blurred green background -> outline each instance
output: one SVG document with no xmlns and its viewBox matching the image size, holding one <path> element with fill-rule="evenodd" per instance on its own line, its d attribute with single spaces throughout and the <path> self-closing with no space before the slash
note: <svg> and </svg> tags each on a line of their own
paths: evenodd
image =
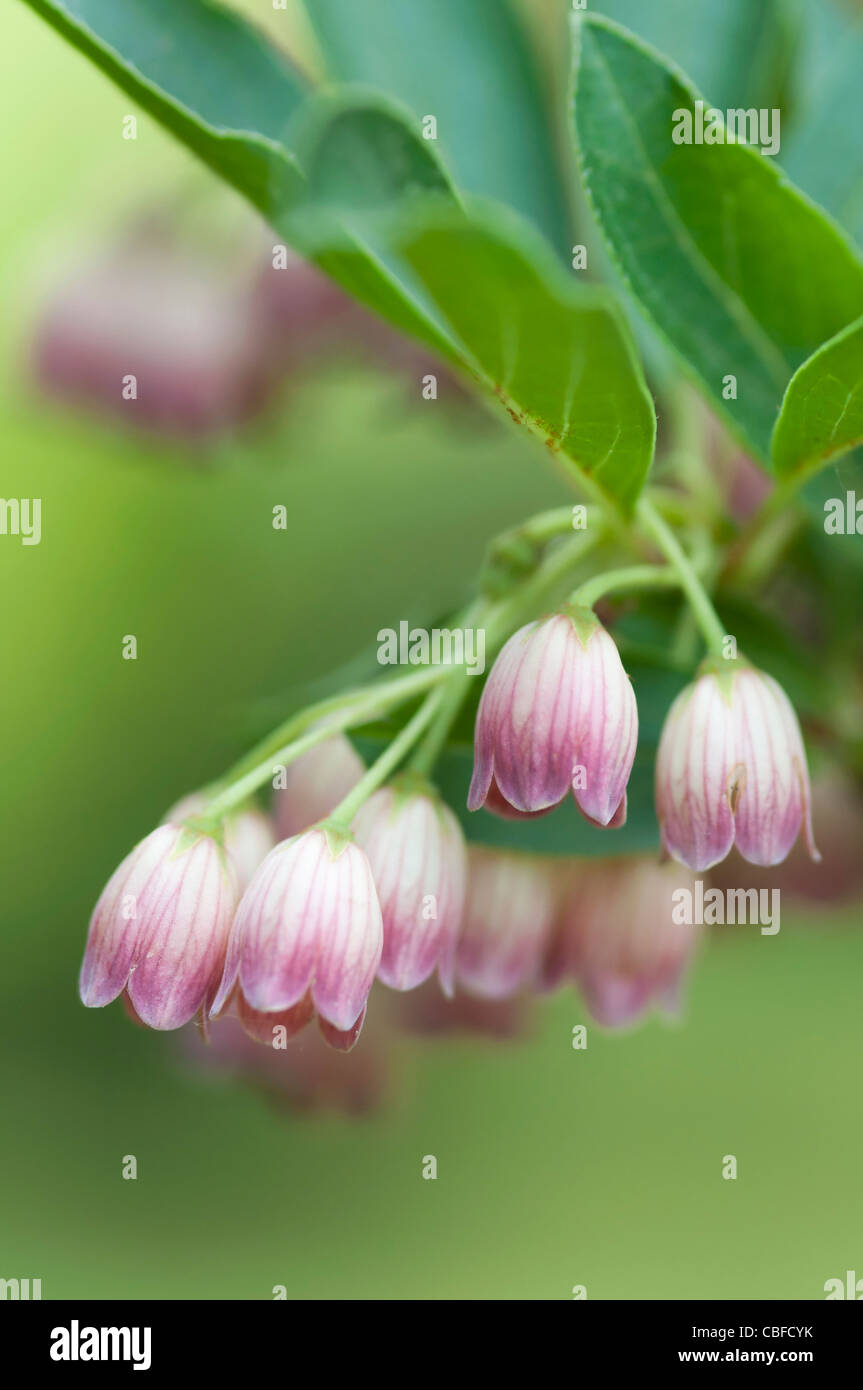
<svg viewBox="0 0 863 1390">
<path fill-rule="evenodd" d="M 76 256 L 79 240 L 110 231 L 122 213 L 185 177 L 191 162 L 144 116 L 134 144 L 118 136 L 129 101 L 20 6 L 5 12 L 0 108 L 6 133 L 0 229 L 2 292 L 2 495 L 43 498 L 43 539 L 37 548 L 0 536 L 2 627 L 0 853 L 2 865 L 0 1278 L 42 1278 L 43 1297 L 267 1298 L 282 1283 L 290 1298 L 564 1298 L 582 1283 L 591 1298 L 822 1298 L 824 1281 L 863 1266 L 859 1077 L 863 935 L 856 910 L 784 920 L 777 938 L 729 928 L 699 962 L 684 1023 L 610 1037 L 591 1027 L 586 1052 L 571 1049 L 581 1005 L 570 993 L 543 1003 L 528 1038 L 518 1042 L 389 1040 L 390 1102 L 369 1118 L 283 1115 L 238 1083 L 204 1081 L 178 1059 L 177 1040 L 132 1028 L 119 1007 L 85 1012 L 75 992 L 88 915 L 109 871 L 179 795 L 215 775 L 247 745 L 259 700 L 290 700 L 290 689 L 372 649 L 379 626 L 458 604 L 494 531 L 566 496 L 542 455 L 505 428 L 407 404 L 404 385 L 370 369 L 319 374 L 287 398 L 277 418 L 208 460 L 144 442 L 43 403 L 25 384 L 26 333 L 47 280 Z M 138 661 L 120 660 L 124 634 L 138 636 Z M 272 530 L 272 506 L 288 505 L 288 531 Z M 739 1158 L 738 1181 L 722 1181 L 724 1154 Z M 138 1157 L 138 1181 L 121 1179 L 125 1154 Z M 426 1154 L 438 1157 L 438 1180 L 422 1180 Z"/>
</svg>

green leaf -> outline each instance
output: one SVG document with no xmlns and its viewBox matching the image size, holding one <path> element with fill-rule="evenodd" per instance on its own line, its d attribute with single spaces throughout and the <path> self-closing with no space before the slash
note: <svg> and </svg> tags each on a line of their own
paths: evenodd
<svg viewBox="0 0 863 1390">
<path fill-rule="evenodd" d="M 476 226 L 464 219 L 430 142 L 422 140 L 413 117 L 391 102 L 350 93 L 310 98 L 300 107 L 286 67 L 285 106 L 279 107 L 278 63 L 262 41 L 233 17 L 192 0 L 177 9 L 163 0 L 137 0 L 121 10 L 100 0 L 80 0 L 61 6 L 33 0 L 34 5 L 97 61 L 125 88 L 260 207 L 280 234 L 314 260 L 364 303 L 468 371 L 578 472 L 583 481 L 625 512 L 633 507 L 652 459 L 656 418 L 626 329 L 605 291 L 579 286 L 563 271 L 544 239 L 504 209 L 478 210 Z M 257 121 L 269 134 L 241 133 L 239 126 Z M 275 143 L 289 127 L 292 147 Z M 233 92 L 235 52 L 239 80 Z"/>
<path fill-rule="evenodd" d="M 516 421 L 535 433 L 568 466 L 575 469 L 582 484 L 625 513 L 631 512 L 649 470 L 655 442 L 655 413 L 626 324 L 606 289 L 580 284 L 562 270 L 541 238 L 511 213 L 479 203 L 468 204 L 468 215 L 438 202 L 417 209 L 390 232 L 396 253 L 440 317 L 458 360 Z M 347 244 L 339 251 L 344 260 L 351 257 Z"/>
<path fill-rule="evenodd" d="M 315 218 L 297 146 L 318 133 L 319 106 L 295 71 L 258 33 L 237 15 L 199 0 L 124 0 L 24 0 L 219 175 L 243 193 L 296 248 L 304 252 Z M 396 325 L 447 354 L 449 347 L 427 306 L 420 306 L 384 249 L 368 247 L 364 252 L 359 251 L 347 264 L 337 255 L 321 254 L 319 264 L 348 289 Z M 409 187 L 432 183 L 429 166 L 437 166 L 433 152 L 396 112 L 369 119 L 366 98 L 355 116 L 366 148 L 364 172 L 368 175 L 372 163 L 396 159 L 389 174 L 378 173 L 378 192 L 401 176 Z M 331 200 L 338 167 L 340 142 L 337 138 L 316 159 L 316 179 L 324 201 Z M 340 135 L 342 155 L 347 137 L 343 125 Z M 309 228 L 295 214 L 301 208 Z"/>
<path fill-rule="evenodd" d="M 788 182 L 769 160 L 744 144 L 674 144 L 675 112 L 694 112 L 698 94 L 662 57 L 610 22 L 591 15 L 577 24 L 575 124 L 584 181 L 615 261 L 640 304 L 750 451 L 767 460 L 778 408 L 791 374 L 818 346 L 863 313 L 863 265 L 839 229 Z M 724 399 L 725 381 L 736 377 L 737 399 Z"/>
<path fill-rule="evenodd" d="M 364 84 L 398 99 L 418 123 L 429 114 L 437 120 L 437 146 L 456 188 L 469 195 L 487 196 L 505 202 L 536 224 L 560 256 L 568 256 L 571 239 L 559 155 L 559 142 L 542 82 L 528 42 L 508 0 L 382 0 L 360 5 L 354 0 L 313 0 L 306 6 L 330 76 L 337 81 Z"/>
<path fill-rule="evenodd" d="M 826 0 L 822 4 L 805 6 L 806 26 L 798 117 L 787 141 L 783 141 L 782 163 L 790 177 L 840 221 L 859 244 L 863 244 L 863 149 L 859 135 L 863 124 L 863 11 L 853 12 Z"/>
<path fill-rule="evenodd" d="M 696 0 L 661 0 L 653 5 L 642 0 L 591 0 L 590 9 L 624 26 L 676 62 L 720 108 L 773 105 L 783 82 L 795 29 L 796 7 L 787 0 Z"/>
<path fill-rule="evenodd" d="M 310 99 L 294 126 L 305 180 L 302 195 L 272 220 L 286 240 L 344 287 L 350 294 L 401 331 L 424 342 L 456 367 L 462 366 L 459 352 L 433 305 L 395 253 L 390 230 L 395 209 L 421 199 L 459 206 L 431 146 L 420 138 L 412 123 L 393 103 L 347 92 Z"/>
<path fill-rule="evenodd" d="M 308 90 L 302 76 L 256 30 L 230 11 L 196 0 L 48 0 L 24 1 L 217 172 L 246 196 L 267 216 L 272 216 L 295 196 L 299 184 L 296 162 L 284 143 L 288 126 Z"/>
<path fill-rule="evenodd" d="M 531 235 L 493 210 L 481 217 L 474 208 L 469 224 L 449 213 L 421 227 L 400 244 L 400 250 L 465 348 L 469 367 L 474 362 L 484 382 L 519 422 L 526 424 L 624 512 L 631 512 L 649 471 L 655 440 L 655 412 L 622 316 L 604 291 L 578 284 L 564 273 Z"/>
<path fill-rule="evenodd" d="M 438 193 L 455 202 L 455 195 L 433 145 L 420 139 L 410 115 L 395 103 L 379 96 L 346 88 L 336 94 L 326 93 L 309 100 L 294 125 L 294 137 L 306 178 L 305 207 L 299 210 L 298 223 L 314 208 L 326 208 L 346 219 L 378 212 L 417 194 Z"/>
<path fill-rule="evenodd" d="M 801 480 L 834 459 L 863 443 L 863 318 L 828 341 L 800 367 L 789 384 L 773 437 L 773 455 L 776 474 L 783 479 L 799 473 Z"/>
<path fill-rule="evenodd" d="M 626 514 L 633 509 L 652 461 L 655 438 L 655 413 L 627 327 L 607 290 L 584 285 L 562 269 L 543 238 L 508 209 L 476 199 L 461 209 L 413 127 L 399 122 L 396 108 L 362 111 L 343 98 L 328 114 L 302 148 L 310 192 L 308 206 L 297 207 L 288 219 L 295 242 L 365 303 L 436 348 L 452 363 L 468 371 L 482 387 L 577 472 L 581 483 Z M 362 169 L 362 188 L 357 188 L 357 169 Z M 378 273 L 369 278 L 369 261 Z"/>
</svg>

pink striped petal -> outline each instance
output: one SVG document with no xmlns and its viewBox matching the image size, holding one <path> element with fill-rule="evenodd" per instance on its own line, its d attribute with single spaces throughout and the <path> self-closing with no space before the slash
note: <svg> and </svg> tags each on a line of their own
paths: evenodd
<svg viewBox="0 0 863 1390">
<path fill-rule="evenodd" d="M 222 973 L 230 928 L 237 900 L 236 872 L 230 860 L 210 836 L 182 836 L 157 875 L 153 876 L 139 898 L 140 936 L 137 957 L 131 968 L 127 992 L 138 1015 L 150 1027 L 163 1030 L 178 1028 L 195 1016 L 202 1007 L 209 1007 Z"/>
<path fill-rule="evenodd" d="M 310 995 L 306 995 L 291 1009 L 279 1012 L 260 1012 L 251 1008 L 241 992 L 238 997 L 237 1014 L 243 1028 L 248 1036 L 258 1042 L 274 1048 L 283 1036 L 286 1040 L 295 1036 L 310 1023 L 314 1016 L 314 1008 Z"/>
<path fill-rule="evenodd" d="M 462 831 L 452 811 L 436 797 L 399 782 L 374 794 L 358 813 L 354 826 L 357 842 L 366 853 L 374 876 L 383 921 L 384 941 L 378 977 L 391 988 L 403 990 L 416 988 L 438 967 L 444 992 L 452 994 L 455 944 L 461 922 L 465 895 L 466 853 Z"/>
<path fill-rule="evenodd" d="M 365 770 L 364 764 L 345 734 L 335 733 L 333 737 L 312 748 L 286 768 L 284 787 L 275 792 L 273 808 L 280 840 L 295 836 L 328 816 L 356 784 Z"/>
<path fill-rule="evenodd" d="M 681 979 L 700 939 L 700 927 L 675 922 L 675 893 L 685 887 L 691 894 L 694 884 L 693 876 L 670 862 L 663 866 L 644 858 L 607 861 L 592 873 L 586 900 L 578 904 L 570 920 L 570 938 L 568 944 L 568 969 L 576 978 L 590 1015 L 601 1025 L 614 1028 L 628 1025 L 653 1006 L 665 1007 L 672 991 L 679 995 Z"/>
<path fill-rule="evenodd" d="M 573 787 L 574 799 L 585 817 L 601 826 L 619 825 L 625 817 L 624 799 L 635 756 L 638 732 L 637 706 L 631 684 L 625 672 L 615 642 L 598 624 L 589 637 L 578 665 L 578 702 L 576 718 L 576 760 L 585 770 L 585 788 Z"/>
<path fill-rule="evenodd" d="M 507 802 L 500 790 L 493 776 L 483 802 L 478 803 L 487 811 L 505 820 L 529 820 L 539 818 L 550 814 L 560 803 L 536 811 L 526 812 L 517 810 Z M 479 809 L 470 806 L 469 809 Z"/>
<path fill-rule="evenodd" d="M 557 908 L 556 879 L 549 864 L 533 857 L 470 846 L 468 853 L 468 888 L 463 925 L 456 952 L 456 974 L 459 985 L 471 993 L 487 999 L 503 999 L 535 983 Z"/>
<path fill-rule="evenodd" d="M 561 613 L 541 623 L 528 624 L 510 638 L 495 663 L 484 691 L 477 718 L 476 765 L 468 802 L 469 809 L 478 809 L 488 792 L 493 775 L 504 799 L 519 812 L 536 812 L 559 804 L 571 787 L 574 758 L 574 731 L 576 700 L 575 670 L 580 647 L 570 617 Z"/>
<path fill-rule="evenodd" d="M 732 806 L 740 770 L 736 765 L 733 711 L 727 688 L 709 673 L 682 692 L 673 703 L 663 728 L 657 755 L 655 779 L 657 813 L 666 849 L 675 859 L 695 870 L 704 870 L 726 858 L 734 839 L 734 820 Z"/>
<path fill-rule="evenodd" d="M 260 1013 L 278 1013 L 294 1008 L 309 991 L 318 1012 L 338 1029 L 350 1029 L 363 1009 L 381 955 L 382 924 L 371 872 L 364 853 L 348 839 L 337 842 L 329 832 L 316 828 L 275 847 L 255 875 L 238 908 L 224 977 L 213 1007 L 214 1013 L 223 1007 L 237 981 L 248 1005 Z"/>
<path fill-rule="evenodd" d="M 313 997 L 319 1016 L 339 1030 L 345 1032 L 353 1028 L 363 1011 L 380 962 L 383 944 L 383 928 L 380 908 L 370 867 L 366 855 L 354 844 L 348 841 L 330 862 L 325 880 L 328 891 L 321 903 L 319 934 L 320 947 L 312 990 Z"/>
<path fill-rule="evenodd" d="M 136 846 L 115 871 L 99 899 L 92 917 L 80 976 L 79 989 L 82 1002 L 89 1007 L 102 1007 L 117 997 L 124 989 L 136 954 L 141 922 L 139 903 L 141 892 L 156 873 L 175 845 L 179 832 L 176 826 L 163 826 L 154 831 Z"/>
<path fill-rule="evenodd" d="M 585 1004 L 590 1015 L 600 1026 L 615 1029 L 634 1023 L 647 1009 L 651 1001 L 651 982 L 642 979 L 611 974 L 589 974 L 581 978 L 580 985 Z"/>
<path fill-rule="evenodd" d="M 638 726 L 636 701 L 614 642 L 591 613 L 571 608 L 523 628 L 508 641 L 494 665 L 482 696 L 476 724 L 474 773 L 468 800 L 471 811 L 484 804 L 493 812 L 514 818 L 542 813 L 556 806 L 571 790 L 582 813 L 594 823 L 605 827 L 622 823 L 624 797 L 635 754 Z"/>
<path fill-rule="evenodd" d="M 339 1029 L 335 1027 L 319 1014 L 318 1019 L 318 1029 L 325 1042 L 336 1051 L 346 1053 L 351 1052 L 358 1040 L 364 1024 L 366 1013 L 365 1005 L 361 1012 L 349 1029 Z"/>
<path fill-rule="evenodd" d="M 319 904 L 316 898 L 324 888 L 324 875 L 318 884 L 318 870 L 327 852 L 323 836 L 318 832 L 310 832 L 277 845 L 254 876 L 239 905 L 234 925 L 239 951 L 238 979 L 241 991 L 253 1009 L 263 1012 L 278 1012 L 293 1008 L 309 990 L 317 961 Z M 228 983 L 227 972 L 214 1007 L 219 1007 Z M 233 966 L 233 942 L 230 957 Z"/>
<path fill-rule="evenodd" d="M 752 670 L 743 670 L 736 675 L 734 702 L 736 753 L 745 770 L 735 810 L 735 845 L 745 859 L 754 864 L 765 866 L 776 865 L 786 858 L 796 840 L 802 824 L 806 824 L 807 843 L 812 847 L 809 780 L 802 738 L 794 711 L 781 687 L 770 677 Z"/>
</svg>

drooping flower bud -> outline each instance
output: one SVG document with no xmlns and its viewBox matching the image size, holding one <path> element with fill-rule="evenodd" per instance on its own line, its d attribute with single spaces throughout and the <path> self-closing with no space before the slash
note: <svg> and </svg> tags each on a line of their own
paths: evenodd
<svg viewBox="0 0 863 1390">
<path fill-rule="evenodd" d="M 798 721 L 786 694 L 772 677 L 747 666 L 734 666 L 729 671 L 704 673 L 676 698 L 666 720 L 658 749 L 655 780 L 656 806 L 665 848 L 673 857 L 695 870 L 705 870 L 725 858 L 733 844 L 750 863 L 767 866 L 784 861 L 802 826 L 811 857 L 819 858 L 812 836 L 809 780 L 806 756 Z"/>
<path fill-rule="evenodd" d="M 239 891 L 243 892 L 257 869 L 277 841 L 271 819 L 252 805 L 227 814 L 223 821 L 224 846 L 237 871 Z M 186 819 L 202 815 L 208 800 L 202 793 L 192 793 L 178 801 L 165 818 L 165 823 L 179 824 Z"/>
<path fill-rule="evenodd" d="M 275 793 L 273 807 L 279 839 L 286 839 L 298 834 L 327 817 L 359 781 L 365 771 L 365 766 L 348 738 L 339 732 L 306 752 L 284 770 L 285 783 Z"/>
<path fill-rule="evenodd" d="M 256 872 L 237 909 L 224 974 L 210 1014 L 219 1015 L 237 990 L 238 1014 L 256 1036 L 280 1023 L 289 1035 L 304 1025 L 316 1010 L 323 1034 L 335 1046 L 351 1046 L 358 1036 L 369 992 L 380 960 L 383 941 L 381 914 L 369 863 L 364 853 L 350 838 L 330 827 L 320 825 L 275 847 Z"/>
<path fill-rule="evenodd" d="M 539 857 L 471 846 L 468 853 L 468 888 L 463 925 L 456 956 L 457 983 L 468 991 L 486 999 L 504 999 L 532 986 L 536 981 L 539 967 L 557 910 L 557 879 L 552 865 Z"/>
<path fill-rule="evenodd" d="M 407 774 L 371 796 L 358 813 L 353 824 L 357 842 L 366 852 L 371 866 L 383 915 L 384 945 L 377 977 L 396 990 L 411 990 L 426 980 L 437 966 L 442 987 L 449 996 L 453 991 L 455 948 L 464 906 L 467 859 L 464 837 L 456 817 L 427 784 Z"/>
<path fill-rule="evenodd" d="M 693 891 L 693 877 L 675 864 L 660 865 L 649 859 L 593 860 L 575 872 L 551 950 L 546 974 L 553 979 L 570 978 L 577 983 L 589 1013 L 599 1024 L 611 1028 L 629 1025 L 656 1003 L 669 1014 L 678 1012 L 681 984 L 701 934 L 700 927 L 681 923 L 675 909 L 675 893 L 684 888 Z"/>
<path fill-rule="evenodd" d="M 184 437 L 205 438 L 236 427 L 262 408 L 273 388 L 274 377 L 245 263 L 206 258 L 179 245 L 175 237 L 141 226 L 76 270 L 55 292 L 37 327 L 33 352 L 33 371 L 39 385 L 48 393 L 123 419 L 128 425 Z"/>
<path fill-rule="evenodd" d="M 120 865 L 105 888 L 93 913 L 80 979 L 80 996 L 87 1007 L 103 1007 L 125 990 L 131 1009 L 144 1024 L 155 1029 L 175 1029 L 209 1007 L 221 977 L 232 919 L 238 896 L 236 873 L 229 858 L 213 838 L 173 825 L 163 825 L 146 837 Z"/>
<path fill-rule="evenodd" d="M 498 794 L 518 812 L 536 813 L 559 804 L 571 789 L 578 808 L 587 819 L 603 827 L 622 825 L 626 815 L 626 787 L 635 755 L 638 722 L 635 698 L 613 640 L 590 611 L 569 607 L 551 617 L 528 624 L 511 637 L 497 658 L 483 692 L 476 722 L 474 772 L 467 805 L 474 811 L 484 804 L 494 807 Z"/>
</svg>

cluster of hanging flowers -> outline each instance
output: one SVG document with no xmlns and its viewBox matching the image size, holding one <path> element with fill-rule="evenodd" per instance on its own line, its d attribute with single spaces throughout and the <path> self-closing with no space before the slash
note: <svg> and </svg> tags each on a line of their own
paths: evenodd
<svg viewBox="0 0 863 1390">
<path fill-rule="evenodd" d="M 775 865 L 787 856 L 802 826 L 813 858 L 809 777 L 800 729 L 788 699 L 773 679 L 737 661 L 707 668 L 676 700 L 666 720 L 656 763 L 656 807 L 666 859 L 559 860 L 466 845 L 460 823 L 423 774 L 402 770 L 352 810 L 349 827 L 331 814 L 365 771 L 345 734 L 335 733 L 293 762 L 270 819 L 252 808 L 229 813 L 214 832 L 206 817 L 206 798 L 189 798 L 135 848 L 112 876 L 93 914 L 80 983 L 84 1004 L 101 1007 L 120 995 L 133 1016 L 153 1029 L 169 1029 L 230 1014 L 259 1042 L 292 1037 L 313 1021 L 333 1048 L 348 1051 L 358 1039 L 374 979 L 396 991 L 414 991 L 436 972 L 442 992 L 498 1002 L 575 983 L 592 1017 L 607 1027 L 628 1024 L 653 1006 L 674 1012 L 698 931 L 674 923 L 672 891 L 724 858 L 734 846 L 753 865 Z M 637 702 L 614 641 L 590 609 L 569 605 L 514 632 L 500 652 L 483 690 L 476 721 L 474 769 L 467 806 L 515 819 L 548 814 L 571 793 L 581 814 L 596 827 L 622 826 L 638 734 Z"/>
</svg>

